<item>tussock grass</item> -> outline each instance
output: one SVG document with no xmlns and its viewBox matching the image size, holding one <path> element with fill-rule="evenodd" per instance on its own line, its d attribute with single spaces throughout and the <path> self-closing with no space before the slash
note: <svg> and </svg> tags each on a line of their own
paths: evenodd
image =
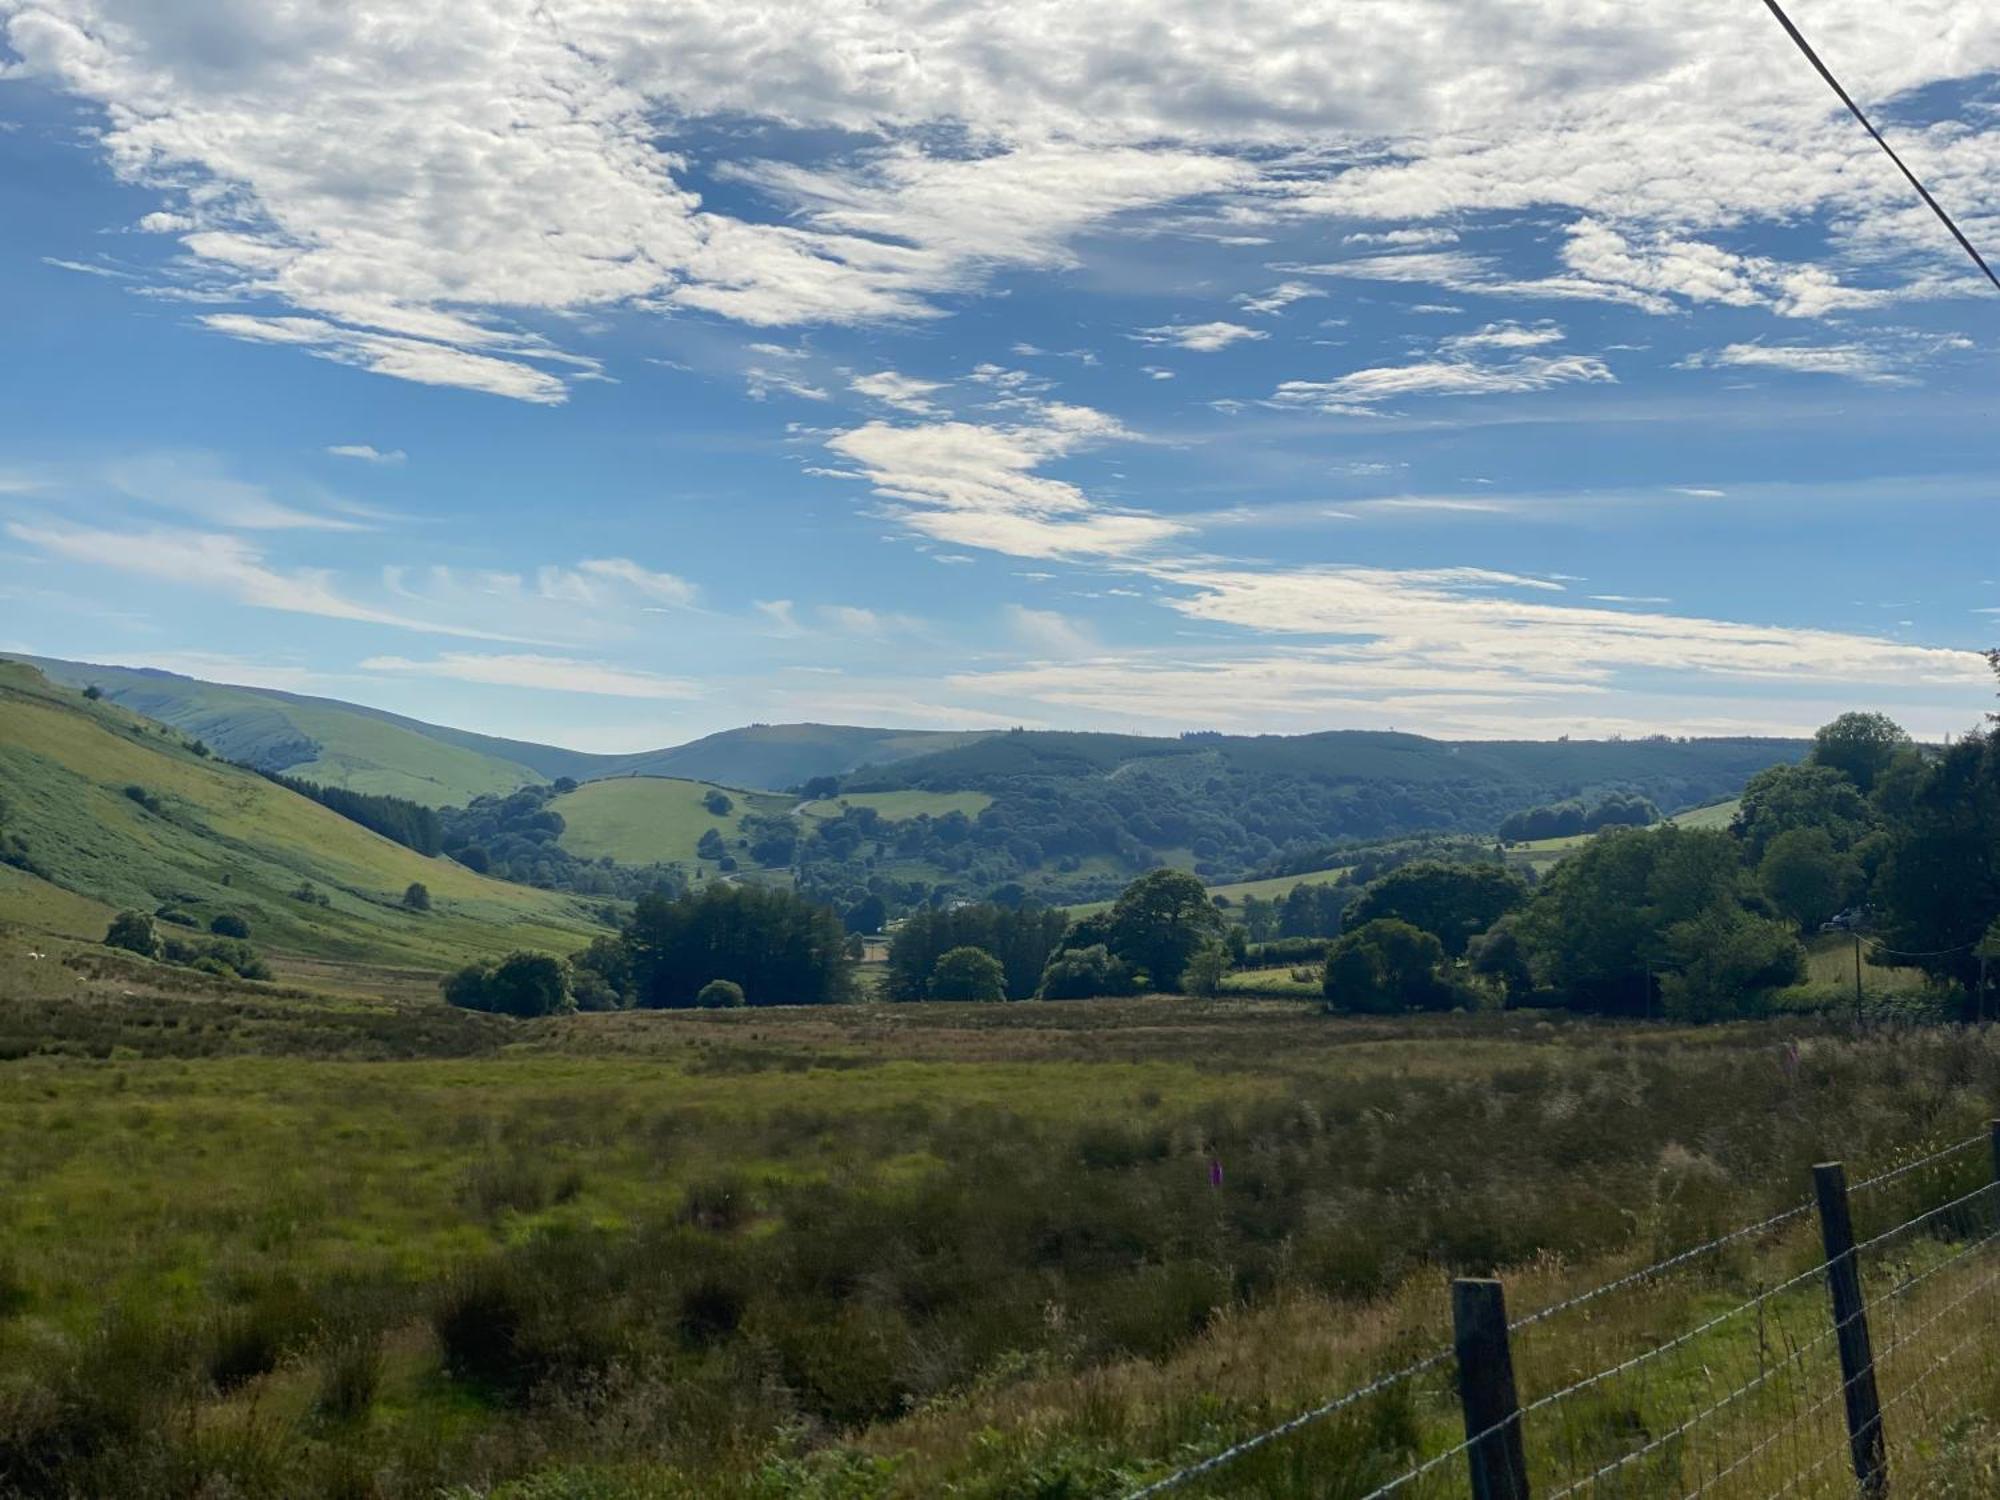
<svg viewBox="0 0 2000 1500">
<path fill-rule="evenodd" d="M 1102 1496 L 1403 1363 L 1443 1341 L 1448 1275 L 1504 1268 L 1516 1309 L 1537 1306 L 1800 1197 L 1811 1161 L 1842 1155 L 1858 1174 L 1977 1128 L 2000 1098 L 2000 1035 L 1942 1028 L 1854 1039 L 1813 1021 L 1687 1030 L 1521 1014 L 1341 1022 L 1277 1000 L 604 1014 L 522 1024 L 316 985 L 162 990 L 151 973 L 0 959 L 0 1292 L 0 1493 L 592 1496 Z M 1307 1496 L 1391 1470 L 1456 1421 L 1443 1374 L 1263 1454 L 1213 1493 Z M 1810 1254 L 1809 1236 L 1774 1240 L 1522 1345 L 1523 1385 L 1545 1382 L 1690 1323 Z M 1982 1473 L 1986 1405 L 1935 1447 L 1940 1473 Z M 1614 1443 L 1627 1415 L 1615 1404 L 1579 1419 L 1578 1444 Z"/>
</svg>

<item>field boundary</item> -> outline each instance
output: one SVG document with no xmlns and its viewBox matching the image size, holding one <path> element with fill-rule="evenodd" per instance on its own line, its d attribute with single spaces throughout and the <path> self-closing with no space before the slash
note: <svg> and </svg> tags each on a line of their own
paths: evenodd
<svg viewBox="0 0 2000 1500">
<path fill-rule="evenodd" d="M 1510 1321 L 1500 1279 L 1460 1277 L 1452 1282 L 1452 1343 L 1127 1492 L 1126 1500 L 1149 1500 L 1185 1489 L 1306 1428 L 1385 1400 L 1429 1407 L 1432 1420 L 1399 1471 L 1365 1490 L 1365 1500 L 1472 1495 L 1473 1500 L 1559 1500 L 1592 1493 L 1768 1498 L 1817 1492 L 1884 1497 L 1898 1457 L 1935 1456 L 1933 1439 L 1982 1406 L 1977 1392 L 1931 1384 L 1977 1346 L 2000 1298 L 2000 1119 L 1985 1130 L 1850 1185 L 1839 1161 L 1815 1166 L 1812 1198 Z M 1737 1248 L 1785 1251 L 1810 1217 L 1820 1230 L 1806 1265 L 1668 1336 L 1647 1329 L 1635 1351 L 1593 1369 L 1562 1368 L 1546 1389 L 1523 1401 L 1517 1388 L 1516 1357 L 1526 1334 L 1573 1317 L 1588 1320 L 1619 1294 L 1661 1290 L 1671 1276 Z M 1855 1203 L 1895 1221 L 1856 1239 Z M 1453 1442 L 1444 1421 L 1459 1416 L 1465 1436 Z"/>
</svg>

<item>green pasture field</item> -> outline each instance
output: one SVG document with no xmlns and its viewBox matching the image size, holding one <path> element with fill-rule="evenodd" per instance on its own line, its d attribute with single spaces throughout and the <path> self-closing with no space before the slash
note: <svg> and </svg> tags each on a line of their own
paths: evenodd
<svg viewBox="0 0 2000 1500">
<path fill-rule="evenodd" d="M 993 803 L 989 794 L 974 791 L 936 792 L 921 790 L 901 790 L 888 792 L 859 792 L 803 803 L 797 809 L 802 815 L 821 819 L 837 817 L 844 808 L 871 808 L 886 822 L 906 821 L 921 816 L 940 818 L 955 812 L 974 819 Z"/>
<path fill-rule="evenodd" d="M 751 861 L 735 849 L 745 814 L 780 815 L 793 811 L 794 799 L 776 794 L 735 789 L 704 782 L 652 776 L 633 776 L 591 782 L 554 799 L 549 806 L 564 818 L 566 826 L 559 842 L 572 853 L 585 858 L 609 857 L 623 864 L 676 863 L 713 869 L 714 863 L 700 860 L 695 851 L 701 836 L 713 828 L 747 866 Z M 718 817 L 704 807 L 704 798 L 718 790 L 734 804 L 728 814 Z"/>
<path fill-rule="evenodd" d="M 1535 1307 L 1800 1198 L 1810 1162 L 1841 1156 L 1857 1176 L 1982 1129 L 2000 1101 L 2000 1034 L 1935 1028 L 1857 1040 L 1816 1020 L 1687 1029 L 1533 1014 L 1335 1020 L 1296 1000 L 1232 999 L 629 1012 L 521 1023 L 442 1007 L 421 970 L 298 959 L 271 985 L 232 984 L 8 925 L 0 934 L 0 1493 L 449 1496 L 454 1500 L 1111 1496 L 1442 1342 L 1446 1275 L 1503 1269 L 1519 1308 Z M 1643 1347 L 1809 1262 L 1809 1223 L 1523 1346 L 1524 1394 Z M 1321 1496 L 1326 1472 L 1383 1476 L 1450 1433 L 1457 1416 L 1441 1377 L 1400 1404 L 1315 1430 L 1199 1495 Z M 1759 1368 L 1747 1333 L 1684 1373 L 1586 1417 L 1588 1444 L 1660 1427 L 1694 1387 Z M 1982 1463 L 1985 1428 L 1971 1421 L 1935 1462 Z"/>
</svg>

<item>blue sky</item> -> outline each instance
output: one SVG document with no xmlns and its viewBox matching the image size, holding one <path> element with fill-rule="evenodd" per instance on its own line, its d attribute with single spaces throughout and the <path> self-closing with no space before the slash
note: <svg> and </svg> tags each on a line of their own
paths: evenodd
<svg viewBox="0 0 2000 1500">
<path fill-rule="evenodd" d="M 611 750 L 674 742 L 748 720 L 1271 731 L 1380 726 L 1467 737 L 1803 731 L 1849 706 L 1882 707 L 1931 736 L 1978 720 L 2000 592 L 1981 526 L 2000 490 L 1992 433 L 2000 302 L 1756 6 L 1700 0 L 1664 14 L 1606 0 L 1360 0 L 1310 5 L 1031 3 L 1006 6 L 520 3 L 181 6 L 162 0 L 0 0 L 0 648 L 129 663 L 345 697 L 471 728 Z M 1933 1 L 1799 0 L 1796 16 L 1976 240 L 2000 251 L 2000 23 Z"/>
</svg>

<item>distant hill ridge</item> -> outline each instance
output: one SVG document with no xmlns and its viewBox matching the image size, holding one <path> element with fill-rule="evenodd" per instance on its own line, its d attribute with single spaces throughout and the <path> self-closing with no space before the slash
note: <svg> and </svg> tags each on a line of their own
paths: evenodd
<svg viewBox="0 0 2000 1500">
<path fill-rule="evenodd" d="M 80 689 L 95 685 L 115 703 L 200 738 L 225 758 L 327 784 L 407 798 L 433 806 L 462 804 L 473 797 L 567 776 L 581 781 L 631 775 L 667 776 L 774 790 L 983 738 L 985 731 L 954 732 L 808 724 L 752 725 L 720 732 L 679 746 L 621 755 L 596 754 L 437 725 L 365 705 L 273 689 L 215 683 L 155 668 L 133 668 L 16 654 L 13 658 L 36 668 L 54 682 Z"/>
<path fill-rule="evenodd" d="M 984 793 L 991 804 L 971 836 L 978 858 L 950 858 L 913 832 L 904 854 L 913 869 L 953 866 L 970 882 L 1031 872 L 1070 875 L 1097 860 L 1123 871 L 1164 859 L 1228 879 L 1299 843 L 1429 832 L 1488 833 L 1511 811 L 1564 797 L 1615 791 L 1645 795 L 1669 812 L 1735 794 L 1758 769 L 1803 755 L 1802 741 L 1753 738 L 1448 742 L 1394 731 L 1337 730 L 1301 735 L 1192 734 L 1178 737 L 1067 731 L 928 731 L 812 724 L 750 725 L 655 751 L 605 756 L 444 727 L 365 706 L 271 689 L 223 685 L 168 672 L 22 657 L 59 684 L 100 687 L 106 699 L 201 738 L 226 758 L 326 784 L 446 806 L 559 778 L 663 777 L 773 791 L 836 775 L 850 794 Z"/>
</svg>

